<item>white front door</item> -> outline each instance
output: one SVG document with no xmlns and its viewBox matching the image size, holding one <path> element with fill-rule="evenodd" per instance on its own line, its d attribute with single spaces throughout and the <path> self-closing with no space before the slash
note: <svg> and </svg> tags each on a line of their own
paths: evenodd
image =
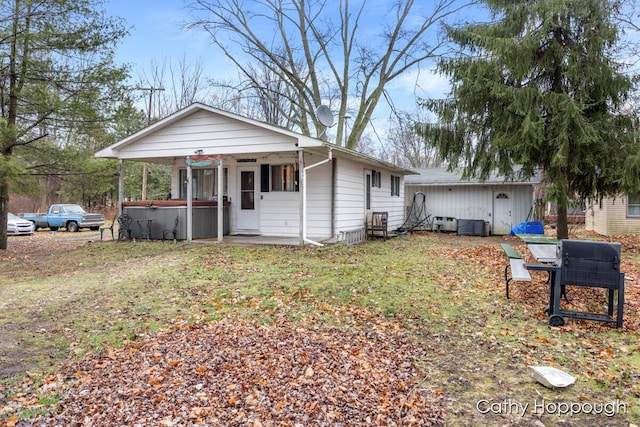
<svg viewBox="0 0 640 427">
<path fill-rule="evenodd" d="M 259 231 L 260 227 L 259 220 L 259 201 L 257 196 L 259 188 L 258 182 L 259 176 L 259 169 L 255 167 L 243 167 L 238 169 L 239 191 L 239 200 L 237 212 L 237 227 L 239 231 L 250 231 L 254 232 Z"/>
<path fill-rule="evenodd" d="M 512 222 L 512 200 L 508 192 L 498 192 L 494 193 L 493 214 L 493 227 L 492 234 L 499 235 L 508 235 L 513 227 Z"/>
</svg>

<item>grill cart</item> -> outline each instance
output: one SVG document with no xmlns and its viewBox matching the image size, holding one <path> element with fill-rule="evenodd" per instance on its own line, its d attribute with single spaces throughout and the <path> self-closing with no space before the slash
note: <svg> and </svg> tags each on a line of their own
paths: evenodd
<svg viewBox="0 0 640 427">
<path fill-rule="evenodd" d="M 554 326 L 561 326 L 565 324 L 564 317 L 615 323 L 617 328 L 621 327 L 623 322 L 624 290 L 624 273 L 620 273 L 620 263 L 621 247 L 620 243 L 600 242 L 581 240 L 559 240 L 557 247 L 557 259 L 555 264 L 527 264 L 526 269 L 548 271 L 551 276 L 549 299 L 549 325 Z M 606 289 L 607 299 L 607 313 L 599 313 L 569 310 L 560 308 L 560 302 L 562 291 L 566 286 L 577 286 Z"/>
</svg>

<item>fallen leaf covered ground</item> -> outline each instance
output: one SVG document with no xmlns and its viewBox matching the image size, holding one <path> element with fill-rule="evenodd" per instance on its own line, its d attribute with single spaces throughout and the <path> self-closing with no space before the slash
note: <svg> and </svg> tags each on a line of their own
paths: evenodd
<svg viewBox="0 0 640 427">
<path fill-rule="evenodd" d="M 389 248 L 399 252 L 419 242 L 396 239 L 335 253 L 337 262 L 327 270 L 312 270 L 306 264 L 294 263 L 295 289 L 281 288 L 276 280 L 264 279 L 266 267 L 207 253 L 202 260 L 207 270 L 186 263 L 179 274 L 208 277 L 219 270 L 236 272 L 223 278 L 228 281 L 241 280 L 218 295 L 192 284 L 187 289 L 201 301 L 193 302 L 197 324 L 187 324 L 181 313 L 176 324 L 159 333 L 138 335 L 123 347 L 86 355 L 84 359 L 66 364 L 44 379 L 27 375 L 18 391 L 0 388 L 0 427 L 47 426 L 341 426 L 364 426 L 495 425 L 500 426 L 583 425 L 634 426 L 624 414 L 609 419 L 588 414 L 576 417 L 529 413 L 526 418 L 501 414 L 479 414 L 474 404 L 480 399 L 519 399 L 526 403 L 539 396 L 562 402 L 595 402 L 616 398 L 632 407 L 640 397 L 640 374 L 633 364 L 640 324 L 640 239 L 636 234 L 609 238 L 623 244 L 622 270 L 627 275 L 624 327 L 616 330 L 611 324 L 571 319 L 562 328 L 549 328 L 543 308 L 548 287 L 545 274 L 532 274 L 534 281 L 511 286 L 511 300 L 505 300 L 503 271 L 507 260 L 498 242 L 507 240 L 526 258 L 527 249 L 516 237 L 475 238 L 469 241 L 448 233 L 437 237 L 441 245 L 424 245 L 419 263 L 384 267 L 375 278 L 386 284 L 372 291 L 372 276 L 360 271 L 352 284 L 348 281 L 361 250 L 369 257 L 382 253 L 377 262 L 385 265 Z M 562 367 L 579 376 L 578 385 L 562 391 L 537 389 L 525 367 L 542 363 Z M 400 308 L 383 315 L 375 302 L 359 306 L 359 298 L 381 291 L 409 292 L 413 287 L 421 289 Z M 318 281 L 335 269 L 342 274 L 335 288 L 351 296 L 339 301 L 334 293 L 325 294 L 304 284 L 305 280 Z M 42 260 L 48 256 L 30 245 L 30 251 L 8 251 L 6 256 L 25 261 L 36 270 L 43 269 Z M 586 289 L 570 289 L 571 309 L 593 308 L 593 295 Z M 244 294 L 239 289 L 255 274 L 271 294 Z M 436 304 L 438 295 L 425 293 L 419 284 L 430 279 L 438 284 L 434 292 L 445 293 L 451 305 Z M 442 271 L 431 268 L 435 258 L 451 260 L 451 268 Z M 224 314 L 221 321 L 208 321 L 202 306 Z M 265 316 L 253 323 L 242 322 L 244 311 Z M 605 239 L 585 232 L 571 238 Z M 309 251 L 305 256 L 323 258 L 327 253 Z M 70 267 L 57 261 L 54 267 L 66 272 Z M 412 283 L 406 288 L 395 284 L 394 280 Z M 150 289 L 158 285 L 157 279 L 148 280 Z M 33 410 L 30 420 L 20 411 Z M 389 299 L 383 292 L 378 301 Z M 349 283 L 347 291 L 338 285 Z"/>
<path fill-rule="evenodd" d="M 604 241 L 619 242 L 622 246 L 622 258 L 620 270 L 625 273 L 625 294 L 623 331 L 633 333 L 640 333 L 640 267 L 626 255 L 640 253 L 640 236 L 635 234 L 606 237 L 582 230 L 575 238 Z M 475 246 L 444 250 L 439 252 L 444 256 L 460 260 L 465 260 L 486 266 L 495 274 L 498 284 L 501 278 L 504 284 L 503 273 L 507 260 L 501 247 L 494 245 L 479 245 Z M 532 282 L 513 282 L 510 286 L 510 298 L 540 316 L 546 318 L 547 314 L 542 310 L 541 301 L 544 301 L 548 291 L 547 272 L 532 272 Z M 604 302 L 605 290 L 591 288 L 571 287 L 568 291 L 569 303 L 564 302 L 561 307 L 569 310 L 602 313 L 601 307 L 594 308 L 594 301 Z M 583 330 L 609 330 L 612 325 L 607 323 L 573 319 L 570 323 L 562 328 L 569 330 L 576 328 Z M 529 262 L 535 262 L 522 242 L 516 237 L 505 237 L 522 257 Z M 594 297 L 595 293 L 603 298 Z"/>
<path fill-rule="evenodd" d="M 312 331 L 289 324 L 258 326 L 247 323 L 220 322 L 197 326 L 187 326 L 160 333 L 144 342 L 113 351 L 106 355 L 90 357 L 73 367 L 74 371 L 68 373 L 73 385 L 64 395 L 60 413 L 43 421 L 38 425 L 133 426 L 276 426 L 348 426 L 369 425 L 392 426 L 443 426 L 443 414 L 436 401 L 427 397 L 419 383 L 429 379 L 420 377 L 412 362 L 411 347 L 382 335 L 376 336 L 353 335 L 339 330 Z"/>
</svg>

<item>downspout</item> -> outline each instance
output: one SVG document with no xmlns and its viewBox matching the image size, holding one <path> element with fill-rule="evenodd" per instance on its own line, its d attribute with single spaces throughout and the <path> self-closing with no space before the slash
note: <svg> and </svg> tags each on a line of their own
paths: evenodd
<svg viewBox="0 0 640 427">
<path fill-rule="evenodd" d="M 336 224 L 336 181 L 337 161 L 332 161 L 331 182 L 331 228 L 330 226 L 331 232 L 331 236 L 336 236 L 336 228 L 335 230 Z"/>
<path fill-rule="evenodd" d="M 188 156 L 187 167 L 187 199 L 186 222 L 186 230 L 187 234 L 186 239 L 187 242 L 191 242 L 193 234 L 193 219 L 192 215 L 193 211 L 192 206 L 193 193 L 192 182 L 192 169 L 190 159 Z"/>
<path fill-rule="evenodd" d="M 124 164 L 124 160 L 119 159 L 118 168 L 118 199 L 119 203 L 118 204 L 118 216 L 121 216 L 123 213 L 124 189 L 124 171 L 125 173 Z"/>
<path fill-rule="evenodd" d="M 311 240 L 307 238 L 307 184 L 307 170 L 324 164 L 332 161 L 332 149 L 329 147 L 328 158 L 314 164 L 302 168 L 302 180 L 303 186 L 302 190 L 303 192 L 302 196 L 303 202 L 302 218 L 303 222 L 303 242 L 312 244 L 318 246 L 325 246 L 318 242 Z"/>
<path fill-rule="evenodd" d="M 304 175 L 303 171 L 305 166 L 304 155 L 304 150 L 300 149 L 298 152 L 299 187 L 301 191 L 299 199 L 299 227 L 298 233 L 299 241 L 299 245 L 302 246 L 304 245 L 304 233 L 303 229 L 304 221 L 304 205 L 302 193 L 304 193 L 304 189 L 306 184 L 303 179 Z"/>
<path fill-rule="evenodd" d="M 218 172 L 217 176 L 218 182 L 217 195 L 218 193 L 217 202 L 217 241 L 222 243 L 223 239 L 224 230 L 223 227 L 223 209 L 224 203 L 223 188 L 224 190 L 223 181 L 223 161 L 221 155 L 218 161 Z"/>
</svg>

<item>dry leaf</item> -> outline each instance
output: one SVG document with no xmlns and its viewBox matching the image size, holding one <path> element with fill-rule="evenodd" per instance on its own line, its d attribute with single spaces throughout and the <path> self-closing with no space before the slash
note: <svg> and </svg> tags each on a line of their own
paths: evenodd
<svg viewBox="0 0 640 427">
<path fill-rule="evenodd" d="M 384 320 L 373 319 L 366 309 L 358 308 L 353 315 L 360 316 L 379 330 L 377 339 L 336 329 L 317 332 L 284 322 L 270 327 L 241 323 L 226 322 L 203 324 L 197 328 L 179 328 L 159 333 L 143 343 L 135 343 L 136 352 L 124 350 L 107 355 L 93 355 L 69 368 L 73 372 L 92 372 L 87 382 L 78 381 L 70 388 L 56 412 L 42 422 L 43 426 L 70 425 L 129 425 L 134 418 L 143 424 L 152 424 L 154 419 L 161 419 L 160 425 L 172 426 L 180 419 L 203 425 L 359 425 L 371 424 L 366 418 L 378 425 L 444 425 L 444 413 L 435 400 L 426 399 L 411 380 L 420 377 L 412 362 L 416 356 L 408 354 L 412 349 L 385 336 Z M 207 408 L 193 406 L 195 402 L 206 402 Z M 324 368 L 315 370 L 310 361 Z"/>
</svg>

